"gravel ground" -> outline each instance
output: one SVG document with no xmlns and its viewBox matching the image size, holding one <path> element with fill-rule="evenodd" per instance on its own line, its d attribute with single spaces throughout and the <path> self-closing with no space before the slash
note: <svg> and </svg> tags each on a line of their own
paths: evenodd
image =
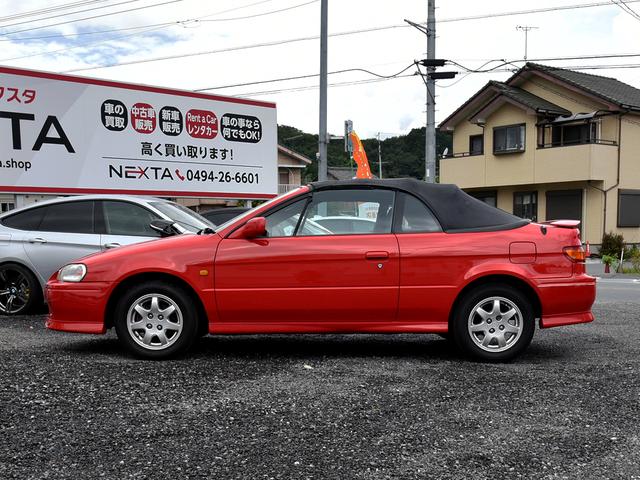
<svg viewBox="0 0 640 480">
<path fill-rule="evenodd" d="M 567 479 L 640 478 L 640 337 L 638 303 L 595 305 L 596 323 L 536 332 L 531 348 L 518 360 L 508 364 L 490 365 L 466 361 L 446 341 L 432 335 L 346 335 L 203 337 L 190 357 L 179 361 L 161 362 L 137 361 L 124 353 L 112 333 L 102 338 L 45 331 L 42 317 L 0 318 L 0 479 L 164 478 L 269 479 L 375 479 L 394 478 L 495 479 L 506 478 Z"/>
</svg>

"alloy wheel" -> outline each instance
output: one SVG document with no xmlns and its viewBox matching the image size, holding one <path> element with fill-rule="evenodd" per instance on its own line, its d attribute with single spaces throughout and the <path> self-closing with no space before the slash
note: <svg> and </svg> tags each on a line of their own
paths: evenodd
<svg viewBox="0 0 640 480">
<path fill-rule="evenodd" d="M 18 270 L 10 267 L 7 267 L 0 270 L 0 312 L 7 314 L 17 314 L 24 310 L 28 304 L 31 293 L 31 288 L 27 276 Z"/>
<path fill-rule="evenodd" d="M 181 335 L 184 323 L 182 312 L 177 303 L 166 295 L 151 293 L 142 296 L 133 302 L 127 313 L 126 321 L 128 333 L 137 344 L 148 350 L 163 350 L 174 344 Z"/>
<path fill-rule="evenodd" d="M 477 347 L 488 352 L 503 352 L 515 345 L 523 332 L 523 316 L 517 305 L 512 301 L 504 297 L 493 296 L 482 300 L 473 307 L 469 315 L 467 325 L 469 336 Z"/>
</svg>

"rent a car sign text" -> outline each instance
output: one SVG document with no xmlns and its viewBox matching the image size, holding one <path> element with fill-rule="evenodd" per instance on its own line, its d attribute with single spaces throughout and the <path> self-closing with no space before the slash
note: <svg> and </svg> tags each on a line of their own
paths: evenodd
<svg viewBox="0 0 640 480">
<path fill-rule="evenodd" d="M 192 92 L 0 67 L 0 190 L 17 192 L 78 193 L 133 193 L 174 196 L 241 198 L 268 198 L 277 194 L 277 132 L 275 104 Z"/>
</svg>

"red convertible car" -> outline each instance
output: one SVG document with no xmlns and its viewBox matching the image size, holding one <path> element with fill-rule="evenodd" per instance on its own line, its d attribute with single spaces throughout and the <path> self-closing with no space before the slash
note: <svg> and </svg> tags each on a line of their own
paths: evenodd
<svg viewBox="0 0 640 480">
<path fill-rule="evenodd" d="M 222 225 L 217 230 L 162 239 L 95 254 L 64 267 L 48 281 L 46 292 L 50 309 L 48 329 L 99 334 L 114 326 L 121 342 L 136 355 L 145 358 L 167 358 L 187 351 L 197 337 L 208 334 L 305 333 L 437 333 L 451 338 L 466 353 L 479 359 L 505 361 L 521 353 L 532 340 L 537 320 L 541 328 L 591 322 L 596 279 L 585 274 L 585 252 L 576 227 L 578 222 L 558 221 L 547 224 L 534 224 L 478 201 L 452 185 L 431 184 L 409 179 L 312 183 L 274 199 Z M 360 233 L 327 228 L 314 221 L 330 216 L 367 218 L 376 221 L 372 231 Z"/>
</svg>

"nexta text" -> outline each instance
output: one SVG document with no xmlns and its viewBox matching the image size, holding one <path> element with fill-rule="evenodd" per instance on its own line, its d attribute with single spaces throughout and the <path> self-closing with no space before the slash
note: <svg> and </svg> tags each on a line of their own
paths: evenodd
<svg viewBox="0 0 640 480">
<path fill-rule="evenodd" d="M 63 145 L 69 153 L 76 153 L 70 141 L 58 119 L 52 115 L 48 115 L 43 123 L 32 147 L 32 151 L 39 151 L 44 144 Z M 0 119 L 5 119 L 9 120 L 12 139 L 12 148 L 15 150 L 22 150 L 22 139 L 21 122 L 33 122 L 37 119 L 34 114 L 4 111 L 0 111 Z M 7 124 L 0 123 L 3 129 Z M 53 130 L 53 134 L 49 135 L 51 130 Z"/>
</svg>

